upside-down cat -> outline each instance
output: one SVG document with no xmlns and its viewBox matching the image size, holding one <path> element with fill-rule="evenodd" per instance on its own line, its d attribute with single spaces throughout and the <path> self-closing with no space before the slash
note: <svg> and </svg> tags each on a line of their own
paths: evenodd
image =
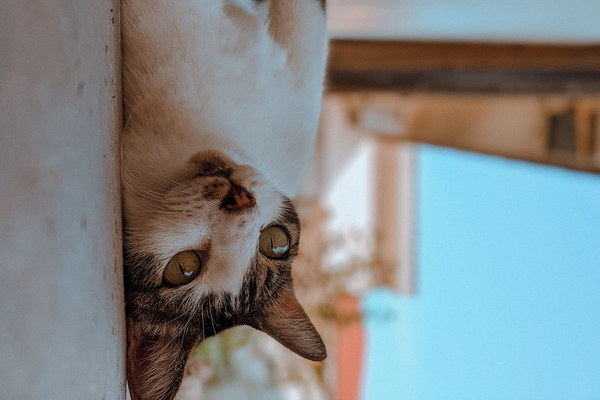
<svg viewBox="0 0 600 400">
<path fill-rule="evenodd" d="M 236 325 L 248 325 L 265 332 L 299 355 L 312 360 L 323 360 L 327 355 L 322 340 L 294 295 L 290 266 L 299 246 L 299 221 L 290 199 L 294 196 L 304 168 L 311 155 L 320 110 L 327 45 L 324 0 L 123 0 L 122 9 L 124 107 L 126 124 L 122 146 L 122 169 L 125 237 L 125 271 L 128 333 L 127 376 L 133 400 L 172 399 L 178 390 L 189 353 L 199 341 Z"/>
</svg>

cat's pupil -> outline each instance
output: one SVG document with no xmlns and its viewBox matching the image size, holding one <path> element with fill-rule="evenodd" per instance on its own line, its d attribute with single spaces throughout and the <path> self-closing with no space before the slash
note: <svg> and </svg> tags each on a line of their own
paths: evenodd
<svg viewBox="0 0 600 400">
<path fill-rule="evenodd" d="M 182 263 L 179 263 L 179 267 L 183 275 L 184 275 L 187 277 L 193 276 L 194 272 L 191 268 L 181 264 Z"/>
<path fill-rule="evenodd" d="M 271 236 L 271 243 L 272 251 L 277 254 L 279 255 L 283 255 L 289 248 L 290 247 L 286 244 L 282 244 L 284 245 L 278 247 L 273 241 L 273 239 Z"/>
<path fill-rule="evenodd" d="M 273 248 L 273 252 L 277 254 L 278 255 L 282 255 L 288 250 L 288 246 L 285 246 L 281 247 Z"/>
<path fill-rule="evenodd" d="M 163 279 L 166 284 L 171 285 L 180 285 L 189 282 L 199 274 L 202 263 L 198 254 L 194 251 L 188 250 L 189 251 L 184 251 L 177 254 L 170 260 L 164 272 Z"/>
<path fill-rule="evenodd" d="M 290 240 L 288 234 L 282 227 L 276 226 L 272 226 L 263 230 L 260 237 L 259 247 L 261 252 L 267 257 L 279 259 L 284 258 L 287 256 L 289 250 Z"/>
</svg>

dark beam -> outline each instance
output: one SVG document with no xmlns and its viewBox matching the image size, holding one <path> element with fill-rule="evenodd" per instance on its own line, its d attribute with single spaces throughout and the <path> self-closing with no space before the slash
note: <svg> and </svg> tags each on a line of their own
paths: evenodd
<svg viewBox="0 0 600 400">
<path fill-rule="evenodd" d="M 383 41 L 361 40 L 333 40 L 331 44 L 328 80 L 329 89 L 334 91 L 357 90 L 391 90 L 437 92 L 532 93 L 600 93 L 600 45 L 530 44 Z"/>
</svg>

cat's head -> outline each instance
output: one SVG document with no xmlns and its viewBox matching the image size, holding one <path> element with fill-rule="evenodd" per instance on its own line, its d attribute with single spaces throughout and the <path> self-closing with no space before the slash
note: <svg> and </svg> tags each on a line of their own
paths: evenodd
<svg viewBox="0 0 600 400">
<path fill-rule="evenodd" d="M 248 325 L 265 332 L 296 353 L 310 360 L 322 360 L 327 356 L 322 340 L 294 295 L 291 274 L 291 263 L 297 252 L 300 232 L 298 218 L 291 202 L 271 185 L 252 167 L 239 165 L 221 153 L 209 151 L 195 155 L 176 177 L 171 177 L 155 189 L 126 194 L 125 209 L 125 265 L 128 335 L 128 380 L 134 399 L 171 399 L 178 389 L 189 352 L 200 341 L 236 325 Z"/>
</svg>

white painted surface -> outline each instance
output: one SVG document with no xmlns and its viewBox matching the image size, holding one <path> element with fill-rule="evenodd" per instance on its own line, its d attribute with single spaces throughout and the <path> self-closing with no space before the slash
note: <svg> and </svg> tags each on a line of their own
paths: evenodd
<svg viewBox="0 0 600 400">
<path fill-rule="evenodd" d="M 6 0 L 0 9 L 0 218 L 0 400 L 55 400 L 124 399 L 124 332 L 118 160 L 117 154 L 120 125 L 118 46 L 118 1 L 72 0 L 33 2 Z"/>
<path fill-rule="evenodd" d="M 553 1 L 549 0 L 328 0 L 329 29 L 333 37 L 388 38 L 426 40 L 502 41 L 521 42 L 600 42 L 600 25 L 597 20 L 600 13 L 600 1 L 596 0 Z"/>
</svg>

